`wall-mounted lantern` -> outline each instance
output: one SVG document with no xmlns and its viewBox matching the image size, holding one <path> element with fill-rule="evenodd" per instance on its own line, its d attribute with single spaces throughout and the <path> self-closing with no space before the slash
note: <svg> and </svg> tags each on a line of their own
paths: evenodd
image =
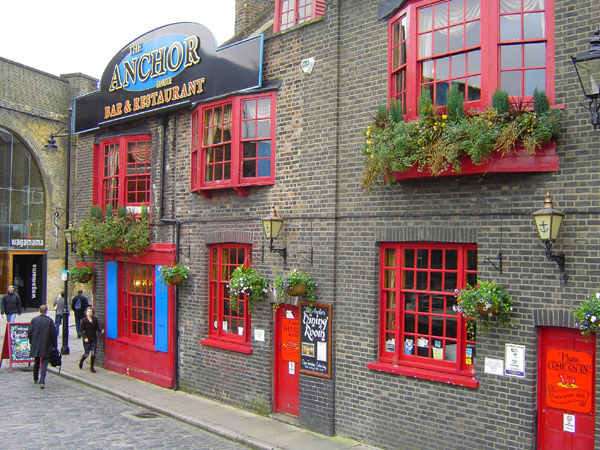
<svg viewBox="0 0 600 450">
<path fill-rule="evenodd" d="M 591 114 L 591 124 L 595 130 L 600 126 L 600 116 L 599 112 L 600 106 L 599 102 L 600 94 L 600 28 L 599 26 L 590 42 L 590 48 L 587 54 L 576 57 L 571 57 L 584 94 L 590 100 L 588 106 L 583 105 Z"/>
<path fill-rule="evenodd" d="M 565 256 L 563 253 L 559 254 L 552 254 L 552 247 L 558 236 L 562 222 L 564 218 L 565 214 L 554 209 L 549 192 L 547 194 L 542 208 L 532 213 L 539 236 L 545 246 L 547 260 L 551 260 L 557 263 L 560 271 L 562 280 L 566 284 L 568 277 L 564 270 L 565 260 Z"/>
<path fill-rule="evenodd" d="M 265 238 L 269 240 L 269 248 L 271 253 L 275 252 L 282 256 L 285 268 L 287 257 L 287 247 L 279 248 L 273 248 L 273 240 L 278 238 L 280 232 L 284 221 L 285 220 L 277 215 L 274 204 L 272 207 L 272 212 L 270 216 L 261 219 Z"/>
</svg>

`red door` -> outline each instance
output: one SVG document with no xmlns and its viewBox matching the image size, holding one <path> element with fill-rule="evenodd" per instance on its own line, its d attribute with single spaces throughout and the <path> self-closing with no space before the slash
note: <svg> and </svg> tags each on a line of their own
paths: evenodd
<svg viewBox="0 0 600 450">
<path fill-rule="evenodd" d="M 595 359 L 596 339 L 595 335 L 589 336 L 586 343 L 580 331 L 564 328 L 540 328 L 538 363 L 539 367 L 538 394 L 538 449 L 543 450 L 594 450 L 595 401 Z"/>
<path fill-rule="evenodd" d="M 274 372 L 275 376 L 274 385 L 274 412 L 286 413 L 297 416 L 299 412 L 299 363 L 300 359 L 299 344 L 300 323 L 299 322 L 299 307 L 291 305 L 282 304 L 276 311 L 275 336 L 275 365 Z"/>
</svg>

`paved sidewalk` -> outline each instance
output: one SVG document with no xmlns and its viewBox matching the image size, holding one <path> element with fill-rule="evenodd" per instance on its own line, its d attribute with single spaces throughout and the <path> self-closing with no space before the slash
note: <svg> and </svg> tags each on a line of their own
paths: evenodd
<svg viewBox="0 0 600 450">
<path fill-rule="evenodd" d="M 339 437 L 330 437 L 311 432 L 298 427 L 198 396 L 163 388 L 97 367 L 97 373 L 90 373 L 88 357 L 82 371 L 77 366 L 83 351 L 81 340 L 76 337 L 75 327 L 70 319 L 69 334 L 69 343 L 70 355 L 63 355 L 60 376 L 83 383 L 100 390 L 114 395 L 129 402 L 198 427 L 256 449 L 273 450 L 285 449 L 294 450 L 374 450 L 375 448 L 352 440 Z M 18 318 L 18 322 L 28 322 L 39 313 L 29 311 Z M 5 321 L 0 319 L 0 334 L 4 334 Z M 58 374 L 58 369 L 49 367 L 49 371 Z M 62 343 L 62 328 L 58 343 L 60 348 Z M 55 314 L 50 310 L 49 314 L 52 318 Z"/>
</svg>

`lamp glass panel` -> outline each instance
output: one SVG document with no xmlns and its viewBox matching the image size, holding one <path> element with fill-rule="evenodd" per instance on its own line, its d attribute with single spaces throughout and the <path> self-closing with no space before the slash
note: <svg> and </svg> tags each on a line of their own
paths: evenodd
<svg viewBox="0 0 600 450">
<path fill-rule="evenodd" d="M 552 240 L 556 240 L 562 223 L 563 217 L 564 216 L 558 215 L 554 215 L 552 216 L 551 229 L 551 238 Z"/>
<path fill-rule="evenodd" d="M 578 61 L 575 64 L 585 95 L 589 97 L 600 95 L 600 54 L 598 58 Z"/>
<path fill-rule="evenodd" d="M 279 220 L 272 220 L 271 223 L 271 237 L 275 239 L 279 236 L 280 231 L 283 224 L 283 221 Z"/>
<path fill-rule="evenodd" d="M 534 216 L 536 227 L 538 231 L 541 241 L 548 241 L 551 237 L 552 214 L 540 214 Z"/>
<path fill-rule="evenodd" d="M 267 239 L 270 239 L 271 237 L 271 231 L 272 229 L 271 224 L 271 220 L 265 219 L 262 220 L 263 226 L 264 234 Z"/>
</svg>

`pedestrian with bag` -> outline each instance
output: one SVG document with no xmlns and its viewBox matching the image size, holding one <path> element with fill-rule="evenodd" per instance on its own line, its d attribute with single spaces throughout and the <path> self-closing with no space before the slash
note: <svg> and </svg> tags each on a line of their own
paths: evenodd
<svg viewBox="0 0 600 450">
<path fill-rule="evenodd" d="M 15 322 L 18 313 L 19 317 L 22 313 L 21 303 L 19 295 L 15 293 L 13 285 L 9 285 L 7 294 L 3 296 L 0 309 L 1 311 L 1 315 L 6 315 L 7 322 Z"/>
<path fill-rule="evenodd" d="M 55 310 L 55 323 L 57 337 L 59 335 L 59 331 L 60 327 L 62 321 L 66 298 L 65 297 L 65 292 L 61 291 L 60 295 L 56 297 L 54 301 L 53 306 Z"/>
<path fill-rule="evenodd" d="M 97 346 L 97 332 L 104 334 L 104 329 L 100 329 L 99 323 L 97 318 L 94 314 L 93 308 L 91 306 L 86 309 L 86 315 L 81 322 L 81 334 L 83 338 L 84 354 L 81 358 L 79 364 L 79 368 L 83 369 L 83 364 L 86 358 L 91 354 L 90 365 L 90 370 L 93 374 L 97 371 L 94 369 Z"/>
<path fill-rule="evenodd" d="M 28 328 L 28 337 L 30 344 L 30 357 L 34 358 L 33 375 L 33 385 L 39 385 L 40 389 L 45 389 L 45 382 L 48 364 L 50 361 L 52 354 L 57 348 L 57 338 L 56 329 L 53 320 L 47 316 L 47 305 L 41 305 L 39 309 L 40 315 L 32 319 Z"/>
<path fill-rule="evenodd" d="M 83 291 L 80 289 L 77 294 L 72 300 L 71 307 L 74 313 L 77 334 L 77 338 L 81 338 L 81 320 L 85 317 L 89 304 L 88 299 L 83 295 Z"/>
</svg>

